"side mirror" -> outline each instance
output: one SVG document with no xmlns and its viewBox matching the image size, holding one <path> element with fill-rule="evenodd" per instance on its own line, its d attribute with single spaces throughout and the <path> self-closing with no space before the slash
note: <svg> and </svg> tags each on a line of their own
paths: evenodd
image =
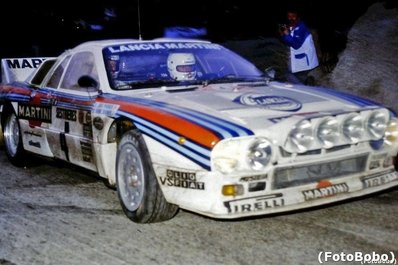
<svg viewBox="0 0 398 265">
<path fill-rule="evenodd" d="M 271 80 L 275 79 L 276 73 L 276 69 L 275 71 L 274 67 L 270 66 L 272 67 L 269 67 L 264 70 L 265 76 L 271 79 Z"/>
<path fill-rule="evenodd" d="M 98 89 L 98 83 L 95 79 L 88 75 L 82 75 L 78 80 L 78 84 L 80 87 L 89 88 L 93 88 Z"/>
</svg>

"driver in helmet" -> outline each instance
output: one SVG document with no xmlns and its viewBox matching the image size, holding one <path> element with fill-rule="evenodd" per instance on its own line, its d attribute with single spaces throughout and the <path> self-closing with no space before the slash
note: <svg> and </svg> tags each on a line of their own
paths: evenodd
<svg viewBox="0 0 398 265">
<path fill-rule="evenodd" d="M 125 58 L 121 57 L 118 55 L 112 55 L 107 58 L 106 65 L 108 73 L 109 73 L 110 81 L 113 85 L 113 86 L 117 88 L 124 85 L 128 84 L 127 80 L 120 79 L 123 72 L 125 73 L 126 69 L 126 65 Z"/>
<path fill-rule="evenodd" d="M 191 53 L 170 53 L 167 60 L 167 65 L 169 73 L 171 78 L 177 81 L 193 80 L 195 79 L 197 74 L 196 71 L 196 61 L 194 55 Z"/>
<path fill-rule="evenodd" d="M 108 58 L 107 63 L 107 67 L 112 79 L 113 79 L 117 78 L 120 70 L 119 67 L 120 59 L 119 55 L 112 55 Z"/>
</svg>

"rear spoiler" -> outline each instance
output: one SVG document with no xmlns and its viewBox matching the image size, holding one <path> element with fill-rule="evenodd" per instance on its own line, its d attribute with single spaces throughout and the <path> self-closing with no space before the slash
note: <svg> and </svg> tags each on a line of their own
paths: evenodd
<svg viewBox="0 0 398 265">
<path fill-rule="evenodd" d="M 4 84 L 9 83 L 16 81 L 24 81 L 40 66 L 42 62 L 48 59 L 52 59 L 55 57 L 31 57 L 27 58 L 7 58 L 1 59 L 1 78 L 0 82 Z"/>
</svg>

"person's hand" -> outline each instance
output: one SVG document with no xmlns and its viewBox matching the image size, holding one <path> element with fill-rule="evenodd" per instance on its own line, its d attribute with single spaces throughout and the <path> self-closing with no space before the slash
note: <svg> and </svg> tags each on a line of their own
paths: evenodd
<svg viewBox="0 0 398 265">
<path fill-rule="evenodd" d="M 281 36 L 286 35 L 290 34 L 289 33 L 289 31 L 287 25 L 283 24 L 279 25 L 279 32 Z"/>
</svg>

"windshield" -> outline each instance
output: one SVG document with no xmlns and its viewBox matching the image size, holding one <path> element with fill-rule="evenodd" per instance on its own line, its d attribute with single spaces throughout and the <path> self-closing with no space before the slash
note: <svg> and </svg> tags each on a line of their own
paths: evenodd
<svg viewBox="0 0 398 265">
<path fill-rule="evenodd" d="M 237 54 L 217 44 L 201 42 L 144 42 L 142 43 L 135 43 L 112 46 L 104 48 L 103 53 L 105 64 L 110 86 L 114 89 L 132 89 L 144 87 L 173 86 L 195 84 L 207 82 L 231 82 L 257 80 L 262 77 L 262 72 L 251 63 Z"/>
</svg>

